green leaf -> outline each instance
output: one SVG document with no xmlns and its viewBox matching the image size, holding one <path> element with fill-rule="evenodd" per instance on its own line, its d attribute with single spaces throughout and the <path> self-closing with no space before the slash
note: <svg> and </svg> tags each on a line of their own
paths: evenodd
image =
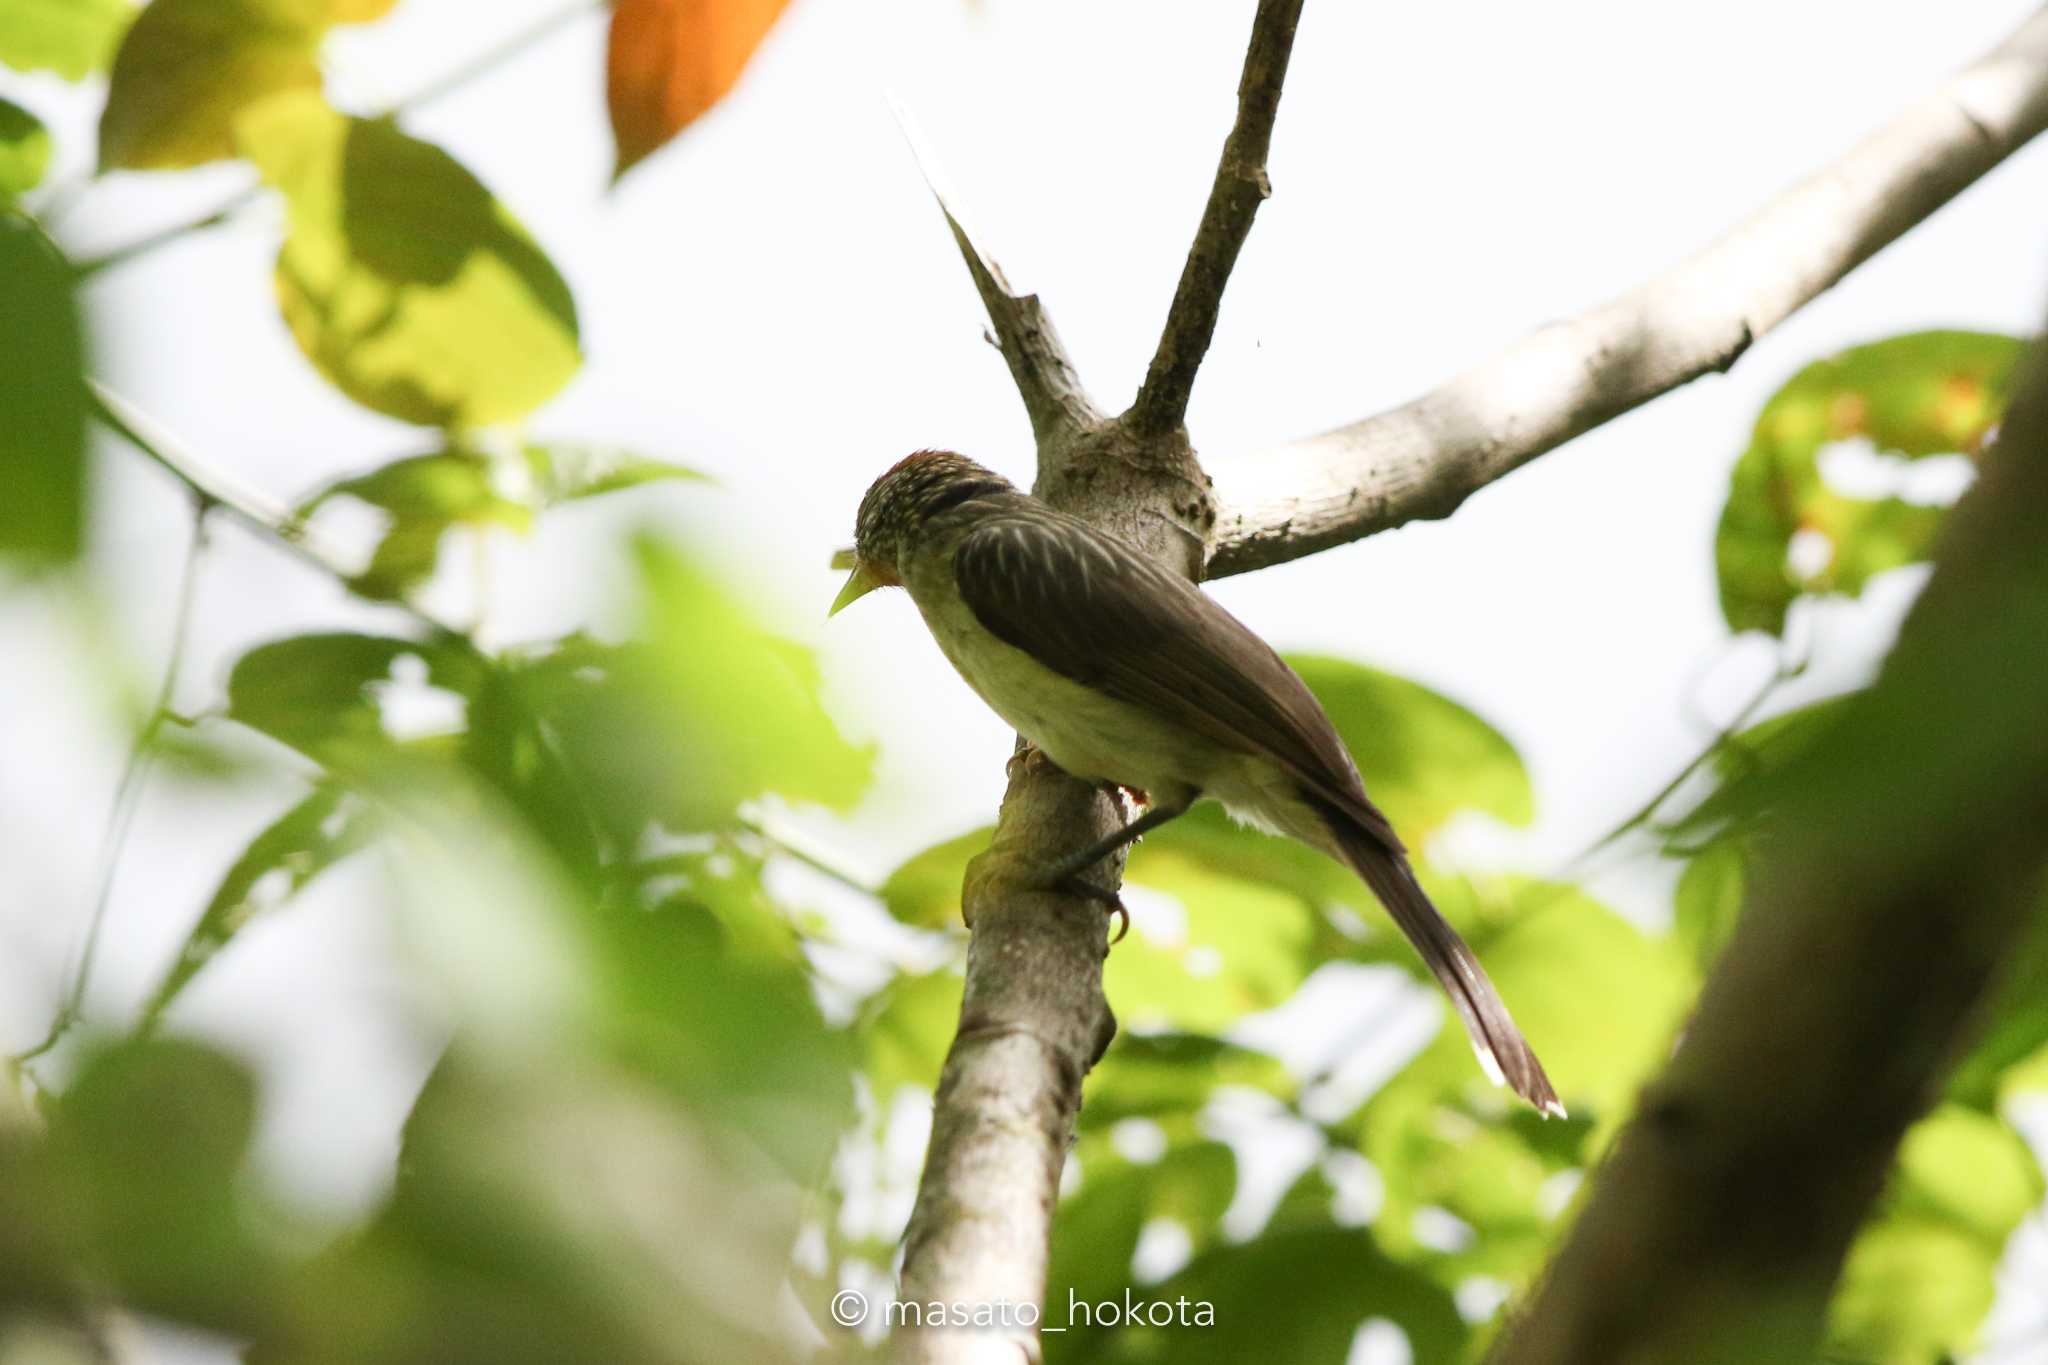
<svg viewBox="0 0 2048 1365">
<path fill-rule="evenodd" d="M 1673 931 L 1678 944 L 1690 954 L 1694 965 L 1703 974 L 1711 968 L 1733 932 L 1743 905 L 1746 859 L 1739 842 L 1717 841 L 1687 863 L 1675 890 Z"/>
<path fill-rule="evenodd" d="M 543 507 L 588 498 L 659 481 L 708 481 L 708 476 L 692 469 L 613 448 L 553 443 L 525 445 L 524 454 L 536 489 L 537 500 Z"/>
<path fill-rule="evenodd" d="M 1370 1318 L 1389 1320 L 1405 1334 L 1413 1365 L 1446 1365 L 1463 1360 L 1470 1334 L 1449 1291 L 1382 1254 L 1368 1229 L 1323 1227 L 1270 1233 L 1242 1245 L 1217 1247 L 1162 1284 L 1134 1292 L 1137 1301 L 1170 1305 L 1186 1297 L 1189 1325 L 1127 1327 L 1109 1332 L 1073 1330 L 1046 1338 L 1047 1365 L 1079 1365 L 1083 1362 L 1172 1362 L 1176 1365 L 1231 1365 L 1256 1360 L 1299 1362 L 1346 1360 L 1357 1329 Z M 1054 1326 L 1071 1316 L 1068 1304 L 1050 1297 L 1046 1321 Z M 1208 1321 L 1200 1318 L 1200 1305 L 1208 1305 Z"/>
<path fill-rule="evenodd" d="M 0 99 L 0 203 L 32 189 L 41 182 L 47 170 L 52 148 L 48 130 L 34 114 L 4 99 Z"/>
<path fill-rule="evenodd" d="M 457 448 L 433 454 L 405 458 L 325 487 L 302 504 L 301 516 L 310 516 L 333 497 L 352 497 L 386 512 L 389 521 L 367 568 L 349 581 L 351 589 L 371 599 L 400 600 L 435 573 L 444 532 L 457 525 L 475 528 L 497 525 L 521 532 L 530 529 L 534 515 L 529 507 L 501 495 L 493 485 L 491 463 L 483 455 Z"/>
<path fill-rule="evenodd" d="M 1662 1063 L 1696 991 L 1696 978 L 1675 943 L 1648 937 L 1576 888 L 1521 879 L 1504 879 L 1485 891 L 1506 903 L 1473 940 L 1479 956 L 1574 1116 L 1569 1122 L 1545 1121 L 1483 1078 L 1457 1018 L 1446 1005 L 1438 1036 L 1347 1123 L 1385 1180 L 1386 1202 L 1376 1228 L 1388 1253 L 1423 1266 L 1449 1286 L 1476 1272 L 1495 1275 L 1512 1285 L 1524 1285 L 1540 1266 L 1557 1228 L 1541 1197 L 1547 1180 L 1562 1170 L 1584 1166 L 1619 1126 L 1638 1089 Z M 1416 1239 L 1413 1218 L 1424 1207 L 1443 1208 L 1474 1228 L 1471 1248 L 1454 1254 L 1432 1250 Z M 1456 883 L 1431 887 L 1449 917 L 1470 921 Z"/>
<path fill-rule="evenodd" d="M 1153 1163 L 1133 1163 L 1109 1155 L 1083 1160 L 1080 1189 L 1061 1201 L 1053 1224 L 1047 1271 L 1048 1324 L 1057 1325 L 1065 1319 L 1058 1309 L 1071 1299 L 1092 1303 L 1121 1299 L 1133 1283 L 1132 1259 L 1145 1225 L 1155 1219 L 1172 1219 L 1186 1230 L 1195 1249 L 1204 1251 L 1218 1240 L 1218 1224 L 1238 1185 L 1236 1158 L 1228 1146 L 1216 1141 L 1195 1141 L 1172 1147 Z M 1086 1337 L 1086 1324 L 1077 1324 L 1074 1336 Z M 1089 1359 L 1081 1342 L 1072 1343 L 1084 1353 L 1076 1358 Z"/>
<path fill-rule="evenodd" d="M 2015 951 L 2008 955 L 2000 981 L 1984 1015 L 1985 1022 L 1973 1047 L 1951 1076 L 1946 1097 L 1987 1114 L 1996 1114 L 2010 1093 L 2048 1087 L 2048 1005 L 2048 902 L 2044 902 Z"/>
<path fill-rule="evenodd" d="M 1460 810 L 1477 810 L 1514 825 L 1527 825 L 1533 817 L 1534 803 L 1530 780 L 1511 742 L 1477 715 L 1440 694 L 1402 677 L 1341 660 L 1319 656 L 1291 655 L 1286 658 L 1314 692 L 1357 761 L 1371 799 L 1386 812 L 1406 841 L 1419 846 Z"/>
<path fill-rule="evenodd" d="M 0 206 L 0 280 L 6 281 L 6 317 L 0 328 L 0 461 L 9 482 L 0 519 L 0 552 L 37 566 L 68 561 L 79 552 L 84 525 L 87 398 L 83 380 L 84 343 L 74 300 L 71 269 L 33 222 Z"/>
<path fill-rule="evenodd" d="M 237 119 L 268 97 L 294 90 L 317 92 L 322 82 L 317 56 L 328 16 L 319 0 L 153 0 L 132 23 L 115 59 L 108 96 L 100 124 L 101 169 L 179 169 L 235 156 Z"/>
<path fill-rule="evenodd" d="M 990 845 L 994 828 L 983 827 L 919 852 L 892 872 L 881 886 L 880 895 L 892 915 L 902 922 L 917 927 L 936 930 L 961 928 L 961 900 L 967 864 Z"/>
<path fill-rule="evenodd" d="M 871 773 L 872 748 L 848 743 L 821 705 L 817 665 L 809 652 L 760 630 L 737 600 L 698 567 L 670 549 L 642 541 L 638 556 L 643 588 L 643 639 L 621 647 L 579 642 L 525 668 L 525 684 L 533 711 L 553 728 L 606 828 L 622 841 L 635 838 L 652 822 L 680 832 L 730 826 L 738 802 L 766 793 L 843 808 L 860 798 Z"/>
<path fill-rule="evenodd" d="M 380 694 L 399 683 L 393 672 L 407 660 L 417 661 L 418 681 L 468 698 L 479 689 L 488 665 L 465 644 L 453 640 L 421 641 L 346 633 L 323 633 L 293 637 L 252 648 L 234 666 L 228 682 L 229 716 L 298 749 L 328 768 L 348 768 L 391 756 L 396 747 L 383 718 Z"/>
<path fill-rule="evenodd" d="M 1937 1362 L 1970 1351 L 1996 1292 L 1996 1271 L 2009 1236 L 2043 1198 L 2042 1175 L 2025 1143 L 2006 1123 L 1956 1105 L 1943 1105 L 1908 1131 L 1886 1202 L 1852 1247 L 1830 1313 L 1831 1355 L 1894 1362 Z"/>
<path fill-rule="evenodd" d="M 246 1305 L 276 1291 L 241 1216 L 236 1184 L 255 1122 L 255 1087 L 245 1068 L 214 1051 L 187 1042 L 162 1040 L 118 1045 L 91 1055 L 53 1110 L 48 1139 L 51 1170 L 65 1196 L 63 1213 L 79 1225 L 91 1249 L 95 1273 L 140 1308 L 164 1308 L 187 1323 L 248 1323 Z"/>
<path fill-rule="evenodd" d="M 280 307 L 299 345 L 316 367 L 351 398 L 389 416 L 424 425 L 464 428 L 521 418 L 556 394 L 580 366 L 576 309 L 568 286 L 522 226 L 468 171 L 441 149 L 409 137 L 389 121 L 343 118 L 311 95 L 270 99 L 238 125 L 243 148 L 288 201 L 290 230 L 276 266 Z"/>
<path fill-rule="evenodd" d="M 1881 454 L 1907 461 L 1951 453 L 1974 454 L 2004 409 L 2014 366 L 2026 343 L 2015 337 L 1959 331 L 1930 331 L 1901 336 L 1854 348 L 1805 368 L 1773 396 L 1757 419 L 1750 446 L 1736 465 L 1715 542 L 1722 609 L 1731 629 L 1782 632 L 1789 605 L 1799 595 L 1837 593 L 1854 596 L 1878 573 L 1924 559 L 1944 510 L 1891 497 L 1870 501 L 1831 489 L 1820 473 L 1820 456 L 1831 443 L 1864 438 Z M 1828 561 L 1817 573 L 1801 574 L 1788 562 L 1794 537 L 1799 531 L 1819 534 L 1830 549 Z"/>
<path fill-rule="evenodd" d="M 1079 1127 L 1085 1133 L 1101 1131 L 1132 1117 L 1158 1120 L 1190 1118 L 1200 1112 L 1220 1087 L 1247 1087 L 1290 1101 L 1298 1088 L 1283 1063 L 1272 1055 L 1216 1037 L 1189 1033 L 1140 1034 L 1122 1030 L 1110 1049 L 1087 1077 Z"/>
<path fill-rule="evenodd" d="M 364 808 L 335 783 L 323 783 L 257 835 L 224 876 L 194 928 L 188 933 L 182 952 L 143 1010 L 144 1030 L 152 1028 L 188 983 L 257 915 L 282 906 L 322 872 L 360 848 L 369 839 L 370 829 Z"/>
<path fill-rule="evenodd" d="M 68 80 L 76 81 L 105 68 L 136 10 L 127 0 L 8 0 L 0 6 L 0 62 L 23 71 L 49 70 Z"/>
<path fill-rule="evenodd" d="M 864 1066 L 877 1106 L 885 1113 L 900 1089 L 911 1087 L 929 1091 L 935 1089 L 942 1064 L 958 1024 L 965 980 L 956 972 L 943 970 L 927 974 L 898 976 L 867 1013 L 858 1029 L 866 1052 Z"/>
<path fill-rule="evenodd" d="M 1729 738 L 1714 755 L 1713 769 L 1721 784 L 1676 822 L 1672 829 L 1676 844 L 1683 846 L 1707 836 L 1726 842 L 1757 831 L 1781 797 L 1781 777 L 1797 762 L 1807 757 L 1838 723 L 1858 694 L 1849 693 L 1815 702 L 1761 722 Z"/>
<path fill-rule="evenodd" d="M 1284 889 L 1223 873 L 1202 862 L 1184 858 L 1163 844 L 1138 849 L 1130 858 L 1129 881 L 1173 896 L 1183 912 L 1183 924 L 1157 938 L 1142 917 L 1104 963 L 1104 988 L 1123 1022 L 1139 1030 L 1168 1028 L 1199 1033 L 1222 1033 L 1245 1015 L 1284 1003 L 1318 962 L 1321 922 L 1314 909 Z"/>
</svg>

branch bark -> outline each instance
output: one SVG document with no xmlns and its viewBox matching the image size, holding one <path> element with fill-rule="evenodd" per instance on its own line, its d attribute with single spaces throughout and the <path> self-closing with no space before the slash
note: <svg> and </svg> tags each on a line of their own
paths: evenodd
<svg viewBox="0 0 2048 1365">
<path fill-rule="evenodd" d="M 1041 449 L 1070 441 L 1076 434 L 1100 425 L 1104 418 L 1083 386 L 1050 317 L 1035 294 L 1016 294 L 996 262 L 973 241 L 959 195 L 947 184 L 913 120 L 901 105 L 892 100 L 890 106 L 921 174 L 943 214 L 995 330 L 995 342 L 1008 365 Z"/>
<path fill-rule="evenodd" d="M 1140 435 L 1164 433 L 1182 424 L 1197 371 L 1212 341 L 1225 288 L 1260 204 L 1272 193 L 1265 162 L 1303 0 L 1260 0 L 1238 91 L 1238 108 L 1234 126 L 1226 139 L 1204 213 L 1188 255 L 1155 355 L 1126 421 Z"/>
<path fill-rule="evenodd" d="M 1754 341 L 1978 179 L 2048 126 L 2048 9 L 2042 10 L 1981 59 L 1951 77 L 1827 169 L 1790 189 L 1715 244 L 1644 285 L 1577 318 L 1548 326 L 1411 403 L 1350 425 L 1214 465 L 1220 508 L 1207 577 L 1221 577 L 1295 559 L 1413 521 L 1447 517 L 1472 493 L 1574 437 L 1710 371 L 1725 371 Z"/>
<path fill-rule="evenodd" d="M 1735 939 L 1707 986 L 1683 1044 L 1595 1183 L 1592 1198 L 1538 1294 L 1505 1338 L 1496 1365 L 1809 1360 L 1821 1337 L 1829 1295 L 1854 1232 L 1877 1195 L 1906 1126 L 1928 1107 L 2021 933 L 2043 912 L 2043 870 L 2048 864 L 2048 712 L 2013 672 L 2048 656 L 2048 543 L 2039 534 L 2038 509 L 2048 504 L 2048 347 L 2040 348 L 1978 484 L 1951 515 L 1931 578 L 1877 682 L 1811 756 L 1769 787 L 1773 841 Z"/>
</svg>

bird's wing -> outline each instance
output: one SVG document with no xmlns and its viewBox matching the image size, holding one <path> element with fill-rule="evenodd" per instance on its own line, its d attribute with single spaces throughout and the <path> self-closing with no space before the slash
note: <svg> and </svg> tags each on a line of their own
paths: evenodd
<svg viewBox="0 0 2048 1365">
<path fill-rule="evenodd" d="M 1199 589 L 1089 525 L 1046 508 L 1024 515 L 993 517 L 961 539 L 953 560 L 956 583 L 966 603 L 988 631 L 1063 676 L 1160 715 L 1236 752 L 1270 754 L 1314 793 L 1349 815 L 1394 853 L 1403 847 L 1384 815 L 1367 799 L 1354 764 L 1311 691 L 1266 643 Z"/>
</svg>

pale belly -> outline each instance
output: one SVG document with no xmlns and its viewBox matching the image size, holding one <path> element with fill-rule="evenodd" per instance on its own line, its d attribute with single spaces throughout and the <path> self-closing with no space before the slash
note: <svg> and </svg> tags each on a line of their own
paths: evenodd
<svg viewBox="0 0 2048 1365">
<path fill-rule="evenodd" d="M 1114 782 L 1146 792 L 1158 801 L 1173 801 L 1207 785 L 1205 779 L 1225 756 L 1211 744 L 1160 722 L 1142 710 L 1060 675 L 981 628 L 964 604 L 952 603 L 933 610 L 918 602 L 938 646 L 966 682 L 1007 723 L 1067 773 L 1085 780 Z"/>
</svg>

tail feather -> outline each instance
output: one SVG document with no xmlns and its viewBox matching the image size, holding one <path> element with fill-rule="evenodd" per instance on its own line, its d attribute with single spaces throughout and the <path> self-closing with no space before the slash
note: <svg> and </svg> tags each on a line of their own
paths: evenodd
<svg viewBox="0 0 2048 1365">
<path fill-rule="evenodd" d="M 1566 1117 L 1565 1110 L 1535 1054 L 1469 946 L 1441 916 L 1419 884 L 1405 858 L 1335 811 L 1326 815 L 1347 860 L 1364 879 L 1443 986 L 1464 1024 L 1481 1065 L 1497 1085 L 1503 1081 L 1547 1116 Z"/>
</svg>

